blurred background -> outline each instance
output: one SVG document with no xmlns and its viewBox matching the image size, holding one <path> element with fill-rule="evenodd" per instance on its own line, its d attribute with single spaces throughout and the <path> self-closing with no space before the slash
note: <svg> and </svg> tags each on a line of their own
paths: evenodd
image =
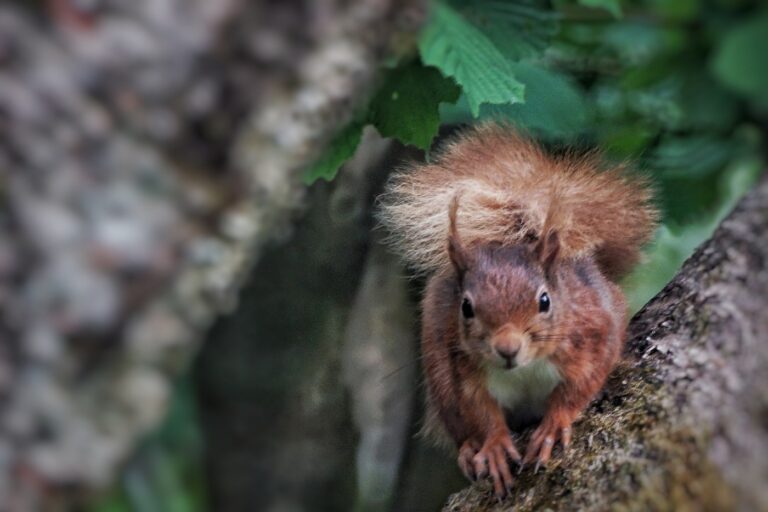
<svg viewBox="0 0 768 512">
<path fill-rule="evenodd" d="M 5 0 L 0 6 L 0 510 L 163 511 L 439 510 L 449 494 L 465 486 L 452 455 L 418 436 L 424 406 L 417 347 L 419 282 L 382 245 L 374 214 L 375 199 L 393 167 L 425 157 L 457 128 L 489 118 L 507 121 L 532 134 L 552 150 L 602 148 L 610 160 L 630 162 L 656 182 L 663 221 L 643 263 L 624 283 L 634 313 L 671 279 L 684 260 L 755 181 L 765 166 L 768 123 L 768 5 L 758 0 L 316 0 Z"/>
</svg>

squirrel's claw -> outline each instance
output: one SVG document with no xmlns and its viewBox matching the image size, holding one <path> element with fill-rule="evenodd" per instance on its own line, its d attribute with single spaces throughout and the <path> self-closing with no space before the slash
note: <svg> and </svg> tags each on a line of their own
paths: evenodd
<svg viewBox="0 0 768 512">
<path fill-rule="evenodd" d="M 536 462 L 534 472 L 537 472 L 541 466 L 545 466 L 550 459 L 554 445 L 559 440 L 564 449 L 570 445 L 571 441 L 571 430 L 570 426 L 551 425 L 546 422 L 541 424 L 534 433 L 529 443 L 524 460 L 525 464 Z"/>
<path fill-rule="evenodd" d="M 488 462 L 488 458 L 483 452 L 479 452 L 473 457 L 472 462 L 474 467 L 474 471 L 478 479 L 482 479 L 487 477 L 489 473 Z"/>
<path fill-rule="evenodd" d="M 473 463 L 473 459 L 479 449 L 479 443 L 473 440 L 466 440 L 459 449 L 458 464 L 464 475 L 470 480 L 474 482 L 478 479 L 478 476 Z"/>
<path fill-rule="evenodd" d="M 569 448 L 567 447 L 571 444 L 572 436 L 572 432 L 570 427 L 566 427 L 561 430 L 561 443 L 564 449 Z"/>
<path fill-rule="evenodd" d="M 474 456 L 472 461 L 477 478 L 484 478 L 488 476 L 492 479 L 495 496 L 500 500 L 505 498 L 510 493 L 514 483 L 509 460 L 520 461 L 521 458 L 507 430 L 488 436 L 482 447 Z"/>
</svg>

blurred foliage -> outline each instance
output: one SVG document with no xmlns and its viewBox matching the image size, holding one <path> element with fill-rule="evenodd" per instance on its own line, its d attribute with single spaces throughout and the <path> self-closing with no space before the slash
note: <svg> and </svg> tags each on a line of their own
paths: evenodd
<svg viewBox="0 0 768 512">
<path fill-rule="evenodd" d="M 621 4 L 620 0 L 579 0 L 579 3 L 584 6 L 593 8 L 604 9 L 611 13 L 615 18 L 620 18 L 622 15 L 622 11 Z"/>
<path fill-rule="evenodd" d="M 765 167 L 765 142 L 768 107 L 768 7 L 758 0 L 648 0 L 629 2 L 614 0 L 435 0 L 432 15 L 413 54 L 390 63 L 369 106 L 334 138 L 326 154 L 307 171 L 306 182 L 333 178 L 341 164 L 355 152 L 363 126 L 371 123 L 383 134 L 427 151 L 441 124 L 463 124 L 490 117 L 510 122 L 549 144 L 603 148 L 610 159 L 632 161 L 656 183 L 664 220 L 644 262 L 624 283 L 632 308 L 635 312 L 673 276 L 686 257 L 704 240 Z M 166 425 L 132 461 L 116 491 L 89 510 L 97 512 L 169 510 L 187 512 L 204 510 L 199 441 L 189 384 L 184 381 Z"/>
<path fill-rule="evenodd" d="M 116 487 L 88 507 L 86 512 L 202 512 L 208 510 L 207 504 L 202 451 L 203 447 L 191 375 L 187 375 L 177 384 L 172 403 L 163 426 L 145 440 L 140 450 L 127 464 Z"/>
</svg>

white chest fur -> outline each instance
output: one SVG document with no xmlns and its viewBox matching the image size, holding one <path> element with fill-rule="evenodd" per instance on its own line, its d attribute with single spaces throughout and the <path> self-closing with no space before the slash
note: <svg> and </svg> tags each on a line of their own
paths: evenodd
<svg viewBox="0 0 768 512">
<path fill-rule="evenodd" d="M 546 360 L 537 360 L 527 365 L 510 370 L 494 367 L 488 367 L 486 375 L 488 389 L 494 398 L 505 408 L 514 413 L 522 413 L 528 416 L 541 417 L 545 411 L 546 401 L 554 388 L 561 380 L 559 373 L 553 364 Z"/>
</svg>

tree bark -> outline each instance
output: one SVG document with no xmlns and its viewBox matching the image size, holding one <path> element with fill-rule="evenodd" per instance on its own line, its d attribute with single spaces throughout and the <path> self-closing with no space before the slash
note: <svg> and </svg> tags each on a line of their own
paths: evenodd
<svg viewBox="0 0 768 512">
<path fill-rule="evenodd" d="M 491 497 L 486 483 L 460 491 L 449 499 L 444 511 L 559 510 L 768 510 L 768 393 L 768 179 L 765 175 L 753 191 L 744 197 L 707 242 L 686 262 L 679 273 L 631 322 L 625 359 L 612 375 L 603 393 L 589 408 L 574 428 L 574 443 L 564 455 L 559 450 L 546 469 L 536 474 L 529 468 L 521 473 L 512 496 L 500 504 Z"/>
</svg>

